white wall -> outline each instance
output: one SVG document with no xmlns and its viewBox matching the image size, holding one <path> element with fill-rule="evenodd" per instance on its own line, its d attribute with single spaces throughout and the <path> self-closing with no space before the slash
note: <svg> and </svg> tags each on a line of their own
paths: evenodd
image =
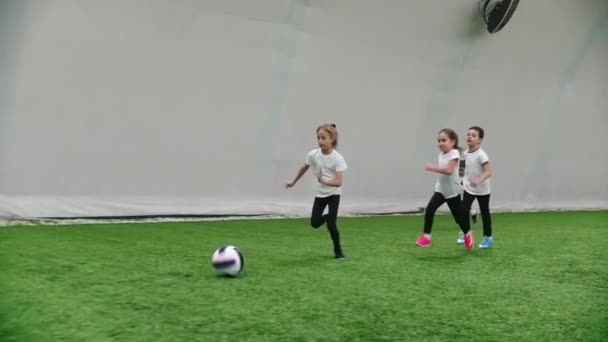
<svg viewBox="0 0 608 342">
<path fill-rule="evenodd" d="M 424 171 L 424 162 L 436 160 L 435 132 L 444 127 L 454 128 L 463 136 L 470 125 L 480 125 L 488 132 L 484 146 L 494 165 L 492 205 L 497 209 L 564 208 L 608 208 L 606 133 L 608 126 L 608 0 L 523 0 L 507 27 L 493 36 L 484 31 L 474 13 L 475 0 L 429 1 L 299 0 L 160 0 L 152 1 L 0 0 L 0 216 L 83 216 L 173 214 L 246 214 L 263 213 L 308 214 L 312 200 L 310 174 L 291 192 L 281 186 L 295 174 L 307 151 L 315 147 L 315 127 L 322 122 L 336 122 L 341 134 L 340 149 L 350 166 L 345 179 L 342 212 L 412 210 L 425 205 L 433 190 L 435 176 Z"/>
</svg>

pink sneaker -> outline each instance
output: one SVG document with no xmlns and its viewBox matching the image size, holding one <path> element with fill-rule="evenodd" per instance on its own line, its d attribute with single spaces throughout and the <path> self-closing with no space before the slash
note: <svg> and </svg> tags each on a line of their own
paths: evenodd
<svg viewBox="0 0 608 342">
<path fill-rule="evenodd" d="M 465 235 L 464 239 L 464 243 L 465 247 L 469 250 L 472 250 L 474 244 L 472 231 L 469 232 L 469 233 Z"/>
<path fill-rule="evenodd" d="M 416 241 L 416 245 L 420 247 L 429 247 L 431 244 L 431 239 L 423 235 Z"/>
</svg>

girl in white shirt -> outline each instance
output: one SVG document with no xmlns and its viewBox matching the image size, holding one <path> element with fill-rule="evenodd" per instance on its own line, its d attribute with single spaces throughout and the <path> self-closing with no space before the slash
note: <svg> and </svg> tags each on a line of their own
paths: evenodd
<svg viewBox="0 0 608 342">
<path fill-rule="evenodd" d="M 454 130 L 450 129 L 443 129 L 439 131 L 437 139 L 440 152 L 438 159 L 438 166 L 436 167 L 431 163 L 427 163 L 425 167 L 427 171 L 434 172 L 439 174 L 435 187 L 435 191 L 428 204 L 425 209 L 424 228 L 424 234 L 415 243 L 421 247 L 429 247 L 431 244 L 431 234 L 434 217 L 437 209 L 446 202 L 456 222 L 460 227 L 465 237 L 465 245 L 467 249 L 473 249 L 473 238 L 468 217 L 468 210 L 465 214 L 461 201 L 460 194 L 461 190 L 458 172 L 460 155 L 458 149 L 458 137 Z"/>
<path fill-rule="evenodd" d="M 311 226 L 318 229 L 321 225 L 326 224 L 332 240 L 336 259 L 343 259 L 344 257 L 340 242 L 340 237 L 337 225 L 337 218 L 340 200 L 343 176 L 343 172 L 347 169 L 347 165 L 342 155 L 336 149 L 338 142 L 338 133 L 335 124 L 323 124 L 317 128 L 316 134 L 319 148 L 313 150 L 308 153 L 305 163 L 299 170 L 294 180 L 286 184 L 287 189 L 293 187 L 297 182 L 306 172 L 311 166 L 317 178 L 316 190 L 316 194 L 313 205 L 311 217 Z M 328 214 L 322 215 L 326 206 L 328 206 Z"/>
</svg>

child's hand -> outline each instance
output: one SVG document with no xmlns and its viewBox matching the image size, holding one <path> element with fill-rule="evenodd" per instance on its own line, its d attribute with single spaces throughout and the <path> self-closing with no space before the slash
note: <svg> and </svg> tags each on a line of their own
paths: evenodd
<svg viewBox="0 0 608 342">
<path fill-rule="evenodd" d="M 470 181 L 470 184 L 474 187 L 478 186 L 480 184 L 480 180 L 478 179 L 474 179 Z"/>
<path fill-rule="evenodd" d="M 295 182 L 289 182 L 287 183 L 286 183 L 285 187 L 288 189 L 294 186 L 295 184 Z"/>
<path fill-rule="evenodd" d="M 432 163 L 428 162 L 425 165 L 425 170 L 430 171 L 432 171 L 434 168 Z"/>
<path fill-rule="evenodd" d="M 320 184 L 326 185 L 325 181 L 323 179 L 321 174 L 319 174 L 321 173 L 317 174 L 317 179 Z"/>
</svg>

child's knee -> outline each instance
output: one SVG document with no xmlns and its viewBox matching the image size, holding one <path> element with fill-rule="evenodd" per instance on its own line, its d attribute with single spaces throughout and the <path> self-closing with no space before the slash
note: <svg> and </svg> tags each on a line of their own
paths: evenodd
<svg viewBox="0 0 608 342">
<path fill-rule="evenodd" d="M 310 225 L 314 228 L 319 228 L 323 223 L 322 219 L 320 218 L 311 218 Z"/>
</svg>

